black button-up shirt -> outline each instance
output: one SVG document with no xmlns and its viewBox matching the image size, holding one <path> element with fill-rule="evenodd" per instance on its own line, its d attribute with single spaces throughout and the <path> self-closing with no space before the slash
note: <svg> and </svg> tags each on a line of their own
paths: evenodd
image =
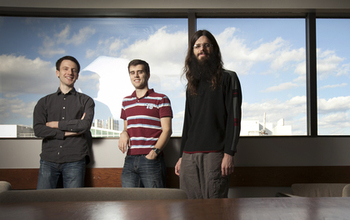
<svg viewBox="0 0 350 220">
<path fill-rule="evenodd" d="M 94 107 L 95 105 L 93 99 L 86 95 L 78 92 L 74 88 L 66 94 L 63 94 L 59 88 L 55 93 L 47 95 L 39 100 L 34 109 L 33 120 L 33 126 L 36 137 L 43 137 L 41 159 L 52 162 L 59 163 L 74 162 L 82 159 L 88 155 L 88 148 L 91 143 L 91 136 L 90 129 L 94 115 Z M 58 128 L 59 129 L 46 126 L 46 122 L 59 121 Z M 65 137 L 65 131 L 77 132 L 82 134 L 77 136 Z M 83 119 L 80 118 L 86 113 Z"/>
</svg>

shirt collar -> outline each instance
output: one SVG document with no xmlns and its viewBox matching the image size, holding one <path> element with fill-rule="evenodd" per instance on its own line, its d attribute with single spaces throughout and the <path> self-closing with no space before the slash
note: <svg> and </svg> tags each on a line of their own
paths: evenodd
<svg viewBox="0 0 350 220">
<path fill-rule="evenodd" d="M 148 96 L 153 93 L 154 93 L 154 89 L 150 89 L 145 93 L 146 94 L 142 97 L 138 99 L 141 99 L 145 97 Z M 136 89 L 132 94 L 132 95 L 130 96 L 135 97 L 137 98 L 136 93 Z"/>
<path fill-rule="evenodd" d="M 70 94 L 75 95 L 76 93 L 76 91 L 74 87 L 66 94 Z M 60 89 L 59 87 L 56 92 L 57 95 L 63 94 L 61 90 Z"/>
</svg>

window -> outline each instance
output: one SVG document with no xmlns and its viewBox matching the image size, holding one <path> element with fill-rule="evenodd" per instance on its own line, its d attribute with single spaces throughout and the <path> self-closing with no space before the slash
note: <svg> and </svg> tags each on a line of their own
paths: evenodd
<svg viewBox="0 0 350 220">
<path fill-rule="evenodd" d="M 92 133 L 94 137 L 118 137 L 123 125 L 120 116 L 121 101 L 123 97 L 132 93 L 133 89 L 128 77 L 127 64 L 132 59 L 138 58 L 146 60 L 150 64 L 151 72 L 150 87 L 169 96 L 174 111 L 173 126 L 173 136 L 181 136 L 185 101 L 185 79 L 181 78 L 188 42 L 188 18 L 94 18 L 0 17 L 0 137 L 33 137 L 32 122 L 32 112 L 37 101 L 45 95 L 54 92 L 59 85 L 55 73 L 55 61 L 63 55 L 74 55 L 79 61 L 82 67 L 76 88 L 92 97 L 96 104 Z M 220 46 L 225 68 L 236 71 L 240 79 L 243 93 L 243 116 L 241 136 L 276 135 L 307 135 L 306 94 L 305 18 L 230 18 L 198 18 L 197 29 L 207 29 L 214 34 Z M 348 41 L 350 35 L 345 27 L 350 25 L 350 19 L 317 19 L 317 37 L 318 135 L 350 135 L 350 107 L 349 84 L 350 58 L 348 54 L 350 47 Z"/>
<path fill-rule="evenodd" d="M 317 51 L 317 63 L 318 113 L 318 135 L 350 135 L 350 95 L 349 91 L 350 75 L 350 57 L 349 53 L 350 49 L 350 45 L 349 41 L 350 37 L 350 33 L 348 29 L 350 23 L 350 19 L 317 19 L 316 23 Z"/>
<path fill-rule="evenodd" d="M 215 36 L 220 46 L 225 68 L 235 71 L 238 75 L 241 82 L 243 97 L 243 112 L 241 136 L 272 135 L 306 135 L 306 80 L 305 76 L 306 72 L 305 31 L 305 19 L 198 19 L 197 25 L 198 29 L 206 29 L 212 32 Z"/>
<path fill-rule="evenodd" d="M 150 64 L 151 72 L 150 87 L 169 96 L 173 106 L 174 116 L 173 124 L 174 134 L 181 134 L 184 106 L 184 85 L 180 80 L 181 73 L 187 49 L 187 19 L 138 19 L 116 18 L 46 18 L 24 17 L 0 17 L 0 46 L 1 50 L 0 59 L 0 78 L 1 82 L 0 95 L 0 137 L 24 137 L 33 136 L 32 125 L 32 115 L 35 104 L 44 95 L 55 92 L 58 87 L 59 83 L 55 74 L 55 61 L 65 55 L 71 55 L 77 58 L 81 65 L 80 75 L 75 87 L 93 98 L 96 104 L 95 115 L 92 131 L 93 137 L 116 137 L 123 128 L 123 124 L 120 120 L 120 111 L 122 98 L 134 91 L 129 79 L 127 65 L 129 61 L 136 58 L 145 60 Z"/>
</svg>

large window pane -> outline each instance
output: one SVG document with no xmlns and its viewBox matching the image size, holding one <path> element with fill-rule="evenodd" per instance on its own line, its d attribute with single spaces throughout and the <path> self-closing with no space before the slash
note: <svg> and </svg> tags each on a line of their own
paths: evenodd
<svg viewBox="0 0 350 220">
<path fill-rule="evenodd" d="M 350 135 L 350 91 L 349 87 L 350 77 L 350 42 L 349 44 L 350 34 L 349 30 L 350 24 L 350 19 L 317 19 L 316 23 L 317 43 L 317 74 L 318 102 L 318 134 L 323 135 Z"/>
<path fill-rule="evenodd" d="M 48 18 L 0 17 L 0 137 L 27 137 L 32 135 L 32 112 L 37 101 L 45 95 L 56 91 L 59 83 L 55 74 L 55 63 L 57 59 L 65 55 L 75 56 L 79 61 L 82 68 L 75 88 L 93 97 L 96 104 L 94 124 L 92 130 L 94 137 L 116 137 L 123 128 L 123 124 L 120 120 L 120 111 L 122 98 L 132 93 L 133 89 L 128 76 L 127 65 L 129 61 L 136 58 L 145 60 L 150 63 L 151 71 L 150 87 L 169 96 L 172 103 L 174 114 L 173 127 L 174 135 L 181 134 L 184 104 L 184 82 L 179 81 L 187 48 L 187 19 L 133 19 L 111 18 Z"/>
<path fill-rule="evenodd" d="M 225 67 L 230 70 L 236 71 L 240 79 L 242 85 L 243 99 L 243 116 L 241 136 L 270 135 L 306 135 L 306 80 L 305 75 L 306 71 L 305 62 L 305 19 L 198 19 L 197 25 L 198 29 L 206 29 L 212 32 L 219 43 Z"/>
</svg>

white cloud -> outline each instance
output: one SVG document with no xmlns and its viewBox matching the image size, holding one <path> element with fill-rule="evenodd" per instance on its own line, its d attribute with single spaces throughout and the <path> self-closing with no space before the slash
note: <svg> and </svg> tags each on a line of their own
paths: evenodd
<svg viewBox="0 0 350 220">
<path fill-rule="evenodd" d="M 279 119 L 284 118 L 286 125 L 292 125 L 293 134 L 306 134 L 306 96 L 297 96 L 285 101 L 272 100 L 255 103 L 243 103 L 243 120 L 256 120 L 263 121 L 263 116 L 266 112 L 268 122 L 276 123 Z M 328 100 L 322 99 L 318 99 L 319 125 L 320 131 L 324 134 L 344 134 L 344 129 L 348 129 L 350 125 L 350 119 L 349 115 L 350 105 L 350 96 L 345 97 L 336 97 Z"/>
<path fill-rule="evenodd" d="M 319 122 L 319 126 L 324 127 L 328 126 L 333 127 L 338 127 L 336 126 L 345 127 L 350 127 L 350 120 L 349 115 L 345 112 L 339 112 L 341 113 L 337 113 L 329 114 L 320 118 Z"/>
<path fill-rule="evenodd" d="M 15 94 L 15 95 L 28 93 L 33 94 L 43 94 L 54 91 L 58 86 L 58 81 L 56 77 L 54 65 L 49 62 L 43 60 L 39 58 L 33 60 L 29 59 L 24 56 L 2 55 L 0 57 L 0 73 L 3 82 L 1 86 L 1 92 L 8 95 L 7 97 L 12 96 L 8 94 Z"/>
<path fill-rule="evenodd" d="M 263 101 L 259 103 L 248 103 L 244 102 L 242 106 L 243 120 L 258 120 L 262 122 L 264 114 L 265 112 L 267 121 L 276 125 L 277 121 L 283 118 L 286 125 L 291 125 L 292 127 L 293 134 L 306 134 L 306 96 L 297 96 L 285 101 L 273 100 Z"/>
<path fill-rule="evenodd" d="M 321 89 L 329 89 L 342 87 L 346 87 L 347 85 L 347 83 L 342 83 L 340 84 L 330 85 L 326 85 L 322 87 L 318 88 Z"/>
<path fill-rule="evenodd" d="M 305 69 L 301 71 L 302 63 L 305 59 L 305 48 L 291 49 L 291 45 L 288 41 L 278 37 L 270 42 L 260 41 L 250 45 L 259 45 L 255 48 L 248 46 L 244 39 L 239 38 L 234 34 L 238 31 L 232 27 L 226 29 L 220 34 L 216 38 L 219 44 L 220 45 L 225 45 L 220 47 L 226 68 L 233 70 L 242 75 L 251 74 L 252 68 L 260 62 L 264 62 L 269 64 L 274 73 L 279 69 L 285 70 L 291 68 L 295 68 L 295 72 L 301 74 L 305 73 Z M 260 74 L 266 74 L 266 70 L 260 69 Z M 273 73 L 270 69 L 268 72 Z"/>
<path fill-rule="evenodd" d="M 38 48 L 38 53 L 41 55 L 45 57 L 50 57 L 54 56 L 58 54 L 64 54 L 66 53 L 64 49 L 56 47 L 55 41 L 48 36 L 46 36 L 44 37 L 43 46 Z"/>
<path fill-rule="evenodd" d="M 306 114 L 306 96 L 297 96 L 283 102 L 278 100 L 271 100 L 259 103 L 251 103 L 251 104 L 244 102 L 243 105 L 243 114 L 246 119 L 257 119 L 257 117 L 262 117 L 264 113 L 273 118 L 272 121 L 276 121 L 282 118 L 286 118 L 284 119 L 290 120 L 300 114 Z"/>
<path fill-rule="evenodd" d="M 161 77 L 166 76 L 179 76 L 183 67 L 186 54 L 187 46 L 187 33 L 180 31 L 172 34 L 167 32 L 165 26 L 156 32 L 152 35 L 150 35 L 148 39 L 136 41 L 135 43 L 126 48 L 121 51 L 121 57 L 129 60 L 137 58 L 146 60 L 150 65 L 151 70 L 151 74 L 156 74 Z"/>
<path fill-rule="evenodd" d="M 350 70 L 349 66 L 350 64 L 345 64 L 341 65 L 341 62 L 345 60 L 342 58 L 336 55 L 334 51 L 329 50 L 323 51 L 319 48 L 317 51 L 317 56 L 318 60 L 317 65 L 317 72 L 320 80 L 324 80 L 325 79 L 330 75 L 335 75 L 333 76 L 342 75 L 348 75 Z"/>
<path fill-rule="evenodd" d="M 17 98 L 11 99 L 4 98 L 0 98 L 0 123 L 1 123 L 6 119 L 13 118 L 17 117 L 32 118 L 33 114 L 33 110 L 36 103 L 37 102 L 33 102 L 25 103 L 24 101 Z"/>
<path fill-rule="evenodd" d="M 173 117 L 175 118 L 173 119 L 178 118 L 183 119 L 184 117 L 185 111 L 179 111 L 181 112 L 177 112 L 176 115 L 175 113 Z"/>
<path fill-rule="evenodd" d="M 75 45 L 79 45 L 83 43 L 90 37 L 95 34 L 96 30 L 89 27 L 85 27 L 81 29 L 80 29 L 78 33 L 74 33 L 72 37 L 64 39 L 66 45 L 74 44 Z"/>
<path fill-rule="evenodd" d="M 339 97 L 335 97 L 327 100 L 325 99 L 318 99 L 318 106 L 319 114 L 324 114 L 340 112 L 345 112 L 349 110 L 350 110 L 350 96 L 341 96 Z"/>
<path fill-rule="evenodd" d="M 350 63 L 346 63 L 348 64 L 343 64 L 340 69 L 337 73 L 337 76 L 345 75 L 349 75 L 350 71 Z"/>
<path fill-rule="evenodd" d="M 305 61 L 298 63 L 296 67 L 294 72 L 300 75 L 305 77 L 306 75 L 306 61 Z M 305 83 L 305 80 L 304 81 Z"/>
<path fill-rule="evenodd" d="M 349 115 L 345 112 L 337 112 L 339 113 L 334 113 L 320 116 L 318 121 L 319 133 L 319 134 L 334 135 L 341 135 L 348 134 L 348 130 L 350 127 L 350 119 Z"/>
<path fill-rule="evenodd" d="M 76 45 L 74 46 L 80 45 L 93 35 L 96 33 L 95 29 L 89 27 L 85 27 L 81 28 L 78 32 L 74 32 L 72 33 L 70 26 L 71 25 L 66 25 L 64 29 L 59 32 L 58 34 L 54 34 L 53 36 L 49 36 L 48 34 L 41 34 L 40 36 L 44 38 L 43 45 L 44 46 L 40 47 L 38 51 L 42 56 L 47 57 L 51 57 L 58 54 L 64 54 L 66 53 L 65 49 L 63 49 L 61 45 Z"/>
<path fill-rule="evenodd" d="M 87 49 L 86 52 L 86 56 L 87 58 L 91 58 L 101 56 L 111 56 L 116 57 L 118 56 L 121 49 L 127 44 L 128 40 L 126 39 L 119 39 L 112 37 L 111 38 L 99 40 L 97 44 L 95 49 Z"/>
<path fill-rule="evenodd" d="M 283 83 L 277 86 L 273 86 L 269 88 L 268 88 L 261 92 L 276 92 L 284 90 L 292 89 L 293 88 L 298 87 L 298 84 L 293 83 L 289 82 L 285 83 Z"/>
<path fill-rule="evenodd" d="M 286 63 L 293 61 L 295 61 L 300 62 L 305 60 L 305 50 L 304 48 L 300 48 L 295 50 L 289 50 L 289 47 L 278 53 L 276 54 L 279 54 L 273 61 L 271 65 L 272 68 L 275 69 L 279 69 L 285 67 Z"/>
</svg>

